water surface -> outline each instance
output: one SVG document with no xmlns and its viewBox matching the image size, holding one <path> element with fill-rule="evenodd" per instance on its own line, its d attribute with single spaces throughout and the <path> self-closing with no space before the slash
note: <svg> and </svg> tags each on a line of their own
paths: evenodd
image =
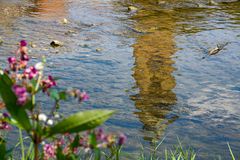
<svg viewBox="0 0 240 160">
<path fill-rule="evenodd" d="M 240 2 L 223 3 L 199 1 L 193 3 L 182 1 L 175 2 L 171 1 L 147 1 L 135 0 L 134 3 L 130 1 L 96 0 L 92 1 L 62 0 L 50 1 L 46 0 L 26 1 L 0 1 L 0 34 L 4 42 L 0 47 L 1 56 L 0 61 L 2 66 L 7 58 L 16 47 L 16 43 L 21 39 L 25 39 L 36 44 L 37 48 L 31 48 L 31 55 L 38 58 L 45 54 L 48 58 L 48 64 L 47 71 L 61 78 L 59 82 L 61 87 L 70 86 L 81 88 L 87 91 L 91 96 L 91 101 L 81 106 L 71 103 L 64 104 L 62 111 L 67 114 L 83 109 L 103 108 L 118 110 L 118 114 L 112 117 L 104 126 L 110 131 L 125 132 L 129 139 L 126 151 L 135 153 L 140 147 L 140 143 L 151 147 L 151 142 L 166 137 L 162 149 L 177 143 L 177 135 L 186 146 L 191 145 L 199 155 L 198 159 L 213 159 L 220 155 L 224 159 L 229 159 L 227 145 L 229 141 L 234 152 L 239 152 L 240 140 L 240 118 L 239 114 L 240 94 L 239 56 L 240 42 Z M 226 42 L 230 42 L 220 53 L 214 56 L 206 56 L 209 49 Z M 54 38 L 64 42 L 64 47 L 52 49 L 49 44 Z M 129 12 L 127 8 L 130 4 L 138 7 L 138 11 Z M 64 25 L 60 22 L 64 17 L 71 23 Z"/>
</svg>

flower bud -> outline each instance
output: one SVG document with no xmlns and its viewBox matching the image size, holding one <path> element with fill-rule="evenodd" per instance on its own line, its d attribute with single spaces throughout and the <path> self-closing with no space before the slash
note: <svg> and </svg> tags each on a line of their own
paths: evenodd
<svg viewBox="0 0 240 160">
<path fill-rule="evenodd" d="M 53 125 L 53 120 L 51 119 L 50 118 L 47 122 L 48 125 Z"/>
<path fill-rule="evenodd" d="M 122 132 L 122 135 L 121 133 L 119 137 L 118 144 L 120 146 L 122 145 L 126 142 L 127 138 Z"/>
<path fill-rule="evenodd" d="M 39 62 L 35 64 L 35 68 L 40 71 L 41 70 L 43 70 L 44 66 L 45 65 L 41 62 Z"/>
<path fill-rule="evenodd" d="M 43 113 L 42 113 L 38 115 L 38 120 L 41 121 L 45 122 L 47 120 L 47 116 Z"/>
</svg>

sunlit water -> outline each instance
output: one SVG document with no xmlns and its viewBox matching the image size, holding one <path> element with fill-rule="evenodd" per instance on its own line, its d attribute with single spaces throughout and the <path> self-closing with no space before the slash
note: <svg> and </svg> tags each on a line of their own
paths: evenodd
<svg viewBox="0 0 240 160">
<path fill-rule="evenodd" d="M 224 159 L 230 159 L 227 145 L 229 141 L 234 152 L 239 153 L 240 139 L 240 80 L 240 60 L 239 56 L 240 50 L 240 2 L 226 3 L 175 3 L 136 0 L 134 4 L 128 1 L 123 2 L 108 0 L 81 1 L 75 0 L 57 0 L 53 1 L 43 0 L 32 2 L 13 0 L 9 1 L 3 0 L 0 4 L 0 37 L 5 41 L 0 47 L 0 58 L 1 66 L 4 66 L 6 59 L 16 47 L 17 41 L 25 39 L 36 44 L 37 48 L 30 48 L 30 55 L 39 58 L 43 55 L 47 56 L 47 70 L 49 74 L 53 74 L 60 78 L 59 86 L 64 88 L 68 86 L 77 87 L 87 91 L 91 97 L 90 101 L 81 106 L 74 103 L 67 103 L 63 105 L 62 110 L 66 114 L 75 112 L 81 109 L 92 109 L 97 108 L 114 109 L 119 111 L 103 126 L 109 131 L 126 133 L 128 137 L 126 151 L 136 153 L 142 143 L 146 146 L 151 146 L 151 141 L 166 138 L 160 150 L 177 143 L 177 136 L 187 146 L 193 147 L 198 153 L 198 159 L 213 159 L 220 155 Z M 230 42 L 219 54 L 212 56 L 207 56 L 208 50 L 226 42 Z M 52 49 L 49 44 L 54 39 L 64 42 L 64 47 Z M 134 5 L 140 9 L 136 12 L 130 12 L 126 9 L 128 5 Z M 67 18 L 70 22 L 64 25 L 60 22 L 63 18 Z"/>
</svg>

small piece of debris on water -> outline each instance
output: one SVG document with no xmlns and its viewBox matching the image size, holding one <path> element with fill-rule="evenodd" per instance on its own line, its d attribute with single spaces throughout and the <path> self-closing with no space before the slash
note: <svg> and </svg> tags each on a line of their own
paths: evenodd
<svg viewBox="0 0 240 160">
<path fill-rule="evenodd" d="M 55 47 L 59 47 L 63 46 L 63 42 L 61 42 L 57 40 L 53 40 L 50 44 L 51 46 L 55 48 Z"/>
<path fill-rule="evenodd" d="M 208 51 L 208 56 L 216 55 L 217 54 L 222 50 L 226 47 L 224 46 L 226 46 L 230 43 L 228 42 L 227 42 L 223 44 L 218 44 L 217 47 L 214 48 Z M 206 56 L 202 58 L 203 59 L 207 58 L 206 57 Z"/>
<path fill-rule="evenodd" d="M 65 18 L 63 19 L 62 19 L 61 23 L 64 24 L 68 24 L 70 22 Z"/>
<path fill-rule="evenodd" d="M 137 11 L 139 9 L 133 6 L 128 6 L 128 11 Z"/>
<path fill-rule="evenodd" d="M 3 41 L 0 36 L 0 45 L 4 44 L 3 43 Z"/>
<path fill-rule="evenodd" d="M 218 54 L 221 50 L 225 49 L 224 48 L 228 43 L 229 42 L 222 44 L 216 46 L 218 47 L 214 47 L 216 48 L 210 50 L 208 53 L 209 55 L 213 55 Z"/>
</svg>

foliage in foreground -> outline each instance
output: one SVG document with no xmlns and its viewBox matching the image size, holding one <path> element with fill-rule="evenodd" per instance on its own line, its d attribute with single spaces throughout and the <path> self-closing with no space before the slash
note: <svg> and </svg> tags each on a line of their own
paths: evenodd
<svg viewBox="0 0 240 160">
<path fill-rule="evenodd" d="M 77 89 L 57 90 L 57 81 L 49 74 L 46 78 L 43 73 L 44 67 L 46 62 L 45 58 L 40 62 L 32 66 L 28 65 L 29 60 L 27 52 L 27 45 L 26 41 L 21 41 L 15 56 L 8 58 L 9 68 L 0 71 L 0 94 L 2 101 L 0 101 L 0 108 L 5 108 L 6 112 L 0 113 L 0 160 L 12 160 L 16 159 L 27 160 L 49 160 L 53 159 L 64 160 L 98 160 L 102 159 L 111 160 L 118 160 L 124 156 L 120 155 L 122 147 L 126 140 L 124 133 L 117 136 L 113 134 L 107 134 L 101 129 L 95 129 L 111 116 L 115 112 L 108 110 L 94 110 L 79 112 L 68 117 L 60 116 L 59 111 L 61 101 L 77 99 L 78 102 L 87 101 L 89 97 L 86 92 Z M 163 141 L 162 141 L 153 148 L 149 150 L 142 147 L 142 151 L 136 159 L 141 160 L 195 160 L 198 154 L 190 148 L 188 149 L 183 149 L 181 142 L 173 149 L 166 149 L 160 158 L 158 150 Z M 19 142 L 12 148 L 7 147 L 7 140 L 3 133 L 11 130 L 14 126 L 19 129 Z M 41 97 L 45 96 L 54 101 L 53 106 L 43 106 L 51 112 L 45 113 L 42 106 L 48 104 L 36 101 L 37 97 Z M 230 155 L 232 160 L 236 159 L 228 143 Z M 22 131 L 28 135 L 23 137 Z M 21 152 L 17 159 L 16 156 L 19 151 Z M 20 59 L 17 58 L 17 54 L 20 54 Z"/>
<path fill-rule="evenodd" d="M 72 160 L 81 158 L 81 151 L 94 155 L 95 159 L 100 159 L 100 149 L 107 148 L 111 150 L 104 156 L 112 158 L 112 152 L 119 153 L 120 149 L 126 138 L 123 134 L 120 135 L 118 141 L 116 135 L 106 134 L 101 130 L 90 131 L 100 125 L 112 115 L 115 111 L 107 110 L 94 110 L 79 112 L 67 117 L 61 116 L 58 112 L 62 101 L 77 99 L 79 103 L 89 99 L 87 93 L 78 89 L 67 89 L 61 91 L 57 90 L 57 82 L 52 75 L 44 76 L 44 66 L 46 62 L 45 58 L 40 62 L 34 65 L 29 65 L 29 60 L 27 46 L 27 42 L 22 40 L 19 45 L 16 55 L 8 58 L 9 67 L 4 70 L 0 69 L 0 93 L 2 101 L 0 101 L 1 108 L 5 108 L 7 112 L 1 113 L 0 128 L 2 130 L 11 130 L 12 126 L 19 128 L 19 144 L 21 148 L 21 159 L 32 159 L 36 160 L 41 159 L 47 160 L 48 159 L 72 159 Z M 8 150 L 6 146 L 7 142 L 3 135 L 0 138 L 0 160 L 12 159 L 12 150 Z M 49 102 L 37 102 L 38 97 L 42 97 L 45 96 L 50 99 Z M 31 139 L 30 144 L 27 151 L 24 146 L 24 139 Z M 27 137 L 23 139 L 22 130 L 26 131 Z M 54 100 L 53 107 L 43 105 L 50 105 L 52 100 L 53 102 Z M 43 108 L 47 108 L 48 113 L 44 112 Z M 87 131 L 83 135 L 82 131 Z M 19 53 L 20 58 L 17 57 Z"/>
</svg>

